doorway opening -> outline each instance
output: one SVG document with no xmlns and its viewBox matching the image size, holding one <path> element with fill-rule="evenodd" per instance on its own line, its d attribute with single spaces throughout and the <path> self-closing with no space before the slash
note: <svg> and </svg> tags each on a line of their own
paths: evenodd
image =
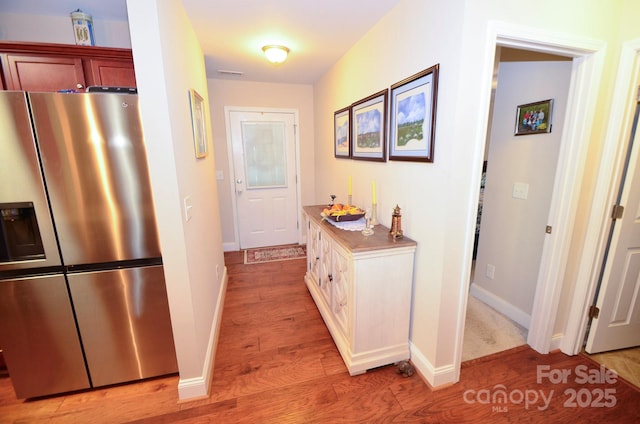
<svg viewBox="0 0 640 424">
<path fill-rule="evenodd" d="M 565 114 L 572 74 L 572 57 L 497 46 L 483 169 L 480 190 L 473 260 L 471 271 L 462 357 L 463 361 L 477 358 L 526 344 L 545 237 L 544 229 L 548 221 Z M 553 98 L 553 113 L 547 121 L 553 126 L 550 132 L 524 135 L 516 135 L 517 110 L 520 105 Z"/>
</svg>

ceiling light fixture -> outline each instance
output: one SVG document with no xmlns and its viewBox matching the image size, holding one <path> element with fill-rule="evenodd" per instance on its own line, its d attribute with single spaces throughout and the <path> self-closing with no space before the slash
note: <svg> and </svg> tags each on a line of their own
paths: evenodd
<svg viewBox="0 0 640 424">
<path fill-rule="evenodd" d="M 290 50 L 287 47 L 279 45 L 267 45 L 261 48 L 265 55 L 270 62 L 275 63 L 281 63 L 285 61 Z"/>
</svg>

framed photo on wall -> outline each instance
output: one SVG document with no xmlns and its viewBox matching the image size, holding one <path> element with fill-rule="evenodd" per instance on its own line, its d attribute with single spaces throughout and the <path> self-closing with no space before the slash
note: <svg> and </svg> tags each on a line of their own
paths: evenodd
<svg viewBox="0 0 640 424">
<path fill-rule="evenodd" d="M 351 158 L 351 145 L 350 141 L 351 125 L 351 107 L 347 107 L 334 112 L 334 156 L 337 158 Z"/>
<path fill-rule="evenodd" d="M 189 93 L 190 101 L 192 123 L 194 143 L 195 153 L 196 158 L 204 158 L 208 155 L 205 121 L 205 114 L 204 99 L 194 89 L 190 89 Z"/>
<path fill-rule="evenodd" d="M 395 160 L 433 162 L 436 111 L 439 64 L 433 66 L 392 85 L 390 89 L 391 108 L 390 113 L 390 139 L 389 160 Z"/>
<path fill-rule="evenodd" d="M 520 105 L 517 108 L 515 131 L 515 135 L 524 135 L 531 134 L 550 133 L 552 127 L 553 99 L 548 99 L 546 100 Z"/>
<path fill-rule="evenodd" d="M 388 91 L 386 89 L 358 101 L 351 105 L 351 117 L 352 121 L 351 130 L 351 157 L 354 159 L 376 161 L 386 161 L 386 115 Z"/>
</svg>

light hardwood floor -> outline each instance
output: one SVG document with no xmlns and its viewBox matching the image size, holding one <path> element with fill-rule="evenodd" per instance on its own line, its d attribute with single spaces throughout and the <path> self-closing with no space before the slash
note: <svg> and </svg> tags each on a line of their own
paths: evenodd
<svg viewBox="0 0 640 424">
<path fill-rule="evenodd" d="M 640 391 L 625 382 L 582 384 L 576 378 L 576 367 L 597 371 L 599 366 L 583 355 L 569 357 L 560 353 L 542 355 L 524 347 L 463 363 L 460 383 L 434 391 L 417 375 L 406 378 L 399 375 L 393 365 L 379 368 L 351 378 L 303 282 L 306 260 L 296 260 L 244 266 L 240 251 L 225 254 L 229 275 L 229 281 L 210 398 L 179 404 L 177 397 L 177 375 L 84 392 L 28 401 L 16 401 L 9 378 L 0 378 L 0 423 L 259 423 L 486 423 L 519 422 L 631 423 L 640 421 Z M 550 370 L 568 370 L 571 374 L 565 381 L 554 384 L 545 378 L 538 384 L 538 366 L 548 366 Z M 597 399 L 606 389 L 609 397 Z M 508 396 L 501 404 L 500 392 Z M 582 396 L 571 401 L 572 393 Z M 542 397 L 551 401 L 547 405 Z"/>
<path fill-rule="evenodd" d="M 619 376 L 625 379 L 640 389 L 640 347 L 636 347 L 634 348 L 624 349 L 594 354 L 585 354 L 595 361 L 606 366 L 606 367 L 616 371 Z"/>
</svg>

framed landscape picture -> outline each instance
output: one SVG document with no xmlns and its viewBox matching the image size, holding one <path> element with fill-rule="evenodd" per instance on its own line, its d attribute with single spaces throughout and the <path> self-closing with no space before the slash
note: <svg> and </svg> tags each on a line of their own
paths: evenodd
<svg viewBox="0 0 640 424">
<path fill-rule="evenodd" d="M 205 122 L 205 109 L 203 97 L 197 93 L 194 89 L 190 89 L 189 93 L 191 113 L 195 153 L 195 158 L 203 158 L 208 155 Z"/>
<path fill-rule="evenodd" d="M 350 138 L 351 128 L 350 124 L 351 120 L 350 117 L 351 110 L 350 106 L 334 112 L 334 156 L 337 158 L 351 158 L 351 149 Z"/>
<path fill-rule="evenodd" d="M 386 114 L 388 91 L 385 89 L 361 100 L 355 103 L 351 106 L 351 116 L 352 122 L 351 129 L 351 156 L 353 159 L 377 161 L 386 161 Z"/>
<path fill-rule="evenodd" d="M 439 65 L 437 64 L 391 86 L 390 134 L 389 160 L 395 160 L 433 162 L 438 79 Z"/>
<path fill-rule="evenodd" d="M 551 133 L 551 121 L 553 109 L 553 98 L 541 101 L 520 105 L 517 108 L 515 131 L 515 135 L 521 135 L 545 133 Z"/>
</svg>

